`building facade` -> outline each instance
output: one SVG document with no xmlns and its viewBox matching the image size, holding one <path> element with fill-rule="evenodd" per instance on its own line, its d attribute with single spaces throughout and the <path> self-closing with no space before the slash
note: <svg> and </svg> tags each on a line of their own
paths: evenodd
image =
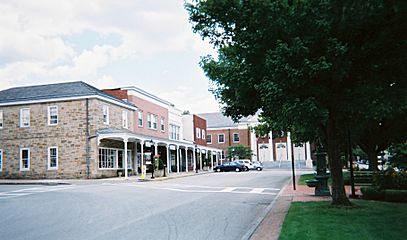
<svg viewBox="0 0 407 240">
<path fill-rule="evenodd" d="M 259 124 L 257 116 L 253 116 L 242 118 L 237 124 L 230 118 L 223 116 L 220 112 L 214 113 L 204 113 L 199 115 L 207 120 L 207 145 L 216 148 L 223 149 L 222 160 L 227 153 L 228 147 L 240 144 L 250 148 L 253 154 L 252 160 L 265 161 L 290 161 L 293 157 L 295 161 L 304 161 L 307 167 L 312 167 L 312 159 L 311 144 L 307 142 L 302 144 L 296 145 L 291 142 L 291 137 L 290 133 L 273 136 L 273 132 L 271 132 L 265 137 L 256 136 L 252 128 Z"/>
<path fill-rule="evenodd" d="M 102 91 L 83 82 L 64 83 L 14 88 L 0 91 L 0 178 L 29 178 L 33 179 L 48 178 L 94 178 L 111 177 L 122 175 L 126 177 L 131 174 L 146 174 L 146 166 L 152 165 L 151 161 L 155 155 L 166 163 L 165 173 L 203 170 L 196 161 L 196 149 L 204 147 L 182 139 L 182 113 L 172 105 L 165 101 L 149 94 L 141 94 L 135 87 Z M 211 167 L 219 160 L 220 150 L 212 148 L 205 148 L 206 152 L 210 153 Z M 169 126 L 179 126 L 176 130 Z"/>
</svg>

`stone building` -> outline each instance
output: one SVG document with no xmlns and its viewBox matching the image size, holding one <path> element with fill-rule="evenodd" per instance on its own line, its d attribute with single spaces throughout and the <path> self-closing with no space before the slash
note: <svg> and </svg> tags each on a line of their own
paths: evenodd
<svg viewBox="0 0 407 240">
<path fill-rule="evenodd" d="M 99 146 L 96 137 L 101 129 L 111 128 L 132 132 L 134 115 L 137 108 L 132 104 L 107 94 L 83 82 L 72 82 L 67 83 L 12 88 L 0 92 L 0 178 L 92 178 L 113 176 L 117 175 L 117 169 L 126 164 L 116 156 L 124 153 L 117 150 L 123 147 L 115 143 L 105 142 Z M 103 147 L 115 148 L 116 152 L 102 150 L 103 156 L 99 154 Z"/>
</svg>

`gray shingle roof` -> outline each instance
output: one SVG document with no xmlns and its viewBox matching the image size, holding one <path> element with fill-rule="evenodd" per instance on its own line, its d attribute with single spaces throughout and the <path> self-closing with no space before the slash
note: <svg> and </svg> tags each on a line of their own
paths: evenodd
<svg viewBox="0 0 407 240">
<path fill-rule="evenodd" d="M 206 113 L 196 114 L 206 119 L 207 124 L 207 128 L 214 128 L 233 127 L 237 127 L 238 125 L 238 123 L 232 122 L 234 121 L 230 118 L 225 116 L 221 113 L 220 112 L 217 112 L 213 113 Z M 238 122 L 243 123 L 248 122 L 248 118 L 245 117 L 239 120 L 241 121 Z"/>
<path fill-rule="evenodd" d="M 0 103 L 9 103 L 25 101 L 30 101 L 59 98 L 76 97 L 88 96 L 95 95 L 108 98 L 110 99 L 132 107 L 136 107 L 134 105 L 128 102 L 122 100 L 106 93 L 84 82 L 80 81 L 72 82 L 52 84 L 40 85 L 33 86 L 17 87 L 4 90 L 0 92 Z"/>
</svg>

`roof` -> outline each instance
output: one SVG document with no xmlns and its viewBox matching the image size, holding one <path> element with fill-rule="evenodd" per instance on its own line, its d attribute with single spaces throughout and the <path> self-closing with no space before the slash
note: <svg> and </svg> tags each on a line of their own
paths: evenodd
<svg viewBox="0 0 407 240">
<path fill-rule="evenodd" d="M 249 123 L 250 119 L 249 117 L 244 117 L 237 123 L 236 123 L 229 117 L 224 116 L 222 113 L 218 112 L 213 112 L 215 113 L 206 113 L 196 114 L 206 119 L 207 124 L 207 128 L 217 128 L 232 127 L 236 127 L 240 124 Z"/>
<path fill-rule="evenodd" d="M 25 102 L 30 101 L 36 101 L 52 99 L 69 98 L 81 97 L 88 96 L 97 96 L 109 99 L 121 104 L 134 108 L 136 106 L 131 103 L 122 100 L 106 93 L 82 81 L 77 81 L 75 82 L 71 82 L 52 84 L 29 86 L 12 88 L 0 91 L 0 104 L 5 103 Z"/>
</svg>

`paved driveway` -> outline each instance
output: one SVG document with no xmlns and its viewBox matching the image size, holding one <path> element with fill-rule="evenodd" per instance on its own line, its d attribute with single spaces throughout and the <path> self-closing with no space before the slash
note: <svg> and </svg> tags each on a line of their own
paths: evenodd
<svg viewBox="0 0 407 240">
<path fill-rule="evenodd" d="M 31 185 L 13 186 L 0 185 L 0 230 L 2 239 L 159 239 L 241 239 L 251 232 L 267 208 L 288 180 L 290 172 L 286 171 L 261 171 L 263 172 L 221 173 L 215 173 L 156 182 L 126 182 L 122 181 L 105 183 L 98 182 L 83 184 L 48 186 Z"/>
</svg>

